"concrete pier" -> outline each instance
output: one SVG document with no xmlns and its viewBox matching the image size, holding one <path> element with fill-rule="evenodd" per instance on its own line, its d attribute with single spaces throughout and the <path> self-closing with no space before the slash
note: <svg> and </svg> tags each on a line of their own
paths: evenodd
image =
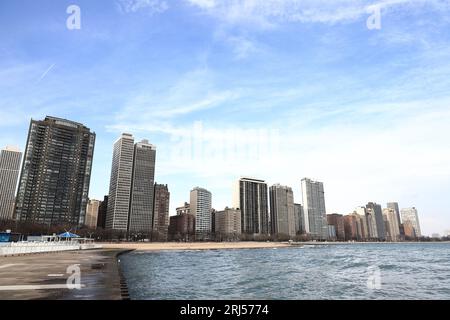
<svg viewBox="0 0 450 320">
<path fill-rule="evenodd" d="M 49 253 L 7 257 L 0 257 L 0 300 L 28 300 L 32 299 L 59 300 L 121 300 L 127 297 L 126 284 L 120 274 L 116 256 L 125 250 L 102 249 L 100 250 L 72 251 L 53 253 Z"/>
</svg>

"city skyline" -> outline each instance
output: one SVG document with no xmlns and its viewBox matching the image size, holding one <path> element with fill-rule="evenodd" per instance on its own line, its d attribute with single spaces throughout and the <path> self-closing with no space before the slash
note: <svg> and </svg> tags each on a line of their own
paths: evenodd
<svg viewBox="0 0 450 320">
<path fill-rule="evenodd" d="M 167 231 L 169 216 L 175 216 L 169 212 L 169 194 L 167 185 L 154 184 L 156 152 L 156 147 L 145 139 L 136 143 L 132 134 L 124 133 L 114 143 L 109 195 L 105 195 L 105 199 L 117 192 L 116 188 L 123 189 L 120 198 L 129 192 L 128 214 L 124 215 L 122 225 L 127 219 L 126 228 L 115 226 L 115 208 L 111 206 L 110 219 L 107 229 L 124 230 L 137 232 L 146 230 L 160 233 L 161 239 L 168 238 L 164 235 Z M 242 177 L 233 185 L 232 195 L 234 208 L 241 208 L 243 195 L 248 198 L 247 193 L 262 199 L 256 202 L 266 201 L 267 213 L 257 211 L 259 227 L 242 227 L 249 229 L 255 228 L 261 230 L 253 234 L 284 234 L 292 237 L 299 231 L 303 231 L 317 239 L 331 238 L 330 227 L 333 227 L 333 234 L 338 235 L 339 227 L 326 221 L 337 213 L 330 214 L 326 209 L 323 183 L 306 178 L 301 179 L 302 204 L 295 204 L 292 188 L 288 186 L 281 186 L 278 182 L 269 187 L 264 180 Z M 386 202 L 386 208 L 374 202 L 369 202 L 365 207 L 357 207 L 351 214 L 336 214 L 347 219 L 354 215 L 361 217 L 362 221 L 355 222 L 355 233 L 361 234 L 368 233 L 368 238 L 396 241 L 400 235 L 400 221 L 404 224 L 408 222 L 417 238 L 422 236 L 417 210 L 415 207 L 399 209 L 399 202 Z M 211 232 L 211 224 L 214 219 L 211 192 L 203 188 L 195 187 L 190 191 L 190 203 L 184 203 L 195 209 L 194 217 L 200 222 L 196 226 L 196 234 L 203 237 Z M 80 209 L 80 221 L 92 228 L 96 228 L 100 201 L 90 197 L 84 214 L 81 218 L 84 209 Z M 81 124 L 70 120 L 48 116 L 42 121 L 31 121 L 30 129 L 38 123 L 45 126 L 55 124 L 67 129 L 80 127 L 84 130 L 89 130 Z M 166 204 L 162 208 L 162 218 L 166 220 L 158 227 L 159 223 L 155 216 L 155 187 L 162 188 Z M 1 152 L 13 152 L 21 154 L 17 147 L 8 146 Z M 300 214 L 298 210 L 302 211 L 306 202 L 306 214 L 302 213 L 302 221 L 299 220 Z M 140 220 L 130 227 L 130 222 L 137 217 Z M 289 202 L 292 207 L 290 213 L 283 208 L 289 206 Z M 242 217 L 242 225 L 246 225 L 245 218 L 245 213 Z M 140 210 L 139 214 L 133 213 L 133 208 Z M 267 227 L 261 227 L 265 218 Z M 153 197 L 145 197 L 148 193 Z M 249 200 L 253 208 L 253 200 Z M 299 205 L 302 209 L 294 208 Z M 264 193 L 260 189 L 263 185 Z M 203 209 L 196 209 L 199 205 Z M 124 172 L 127 176 L 124 181 Z M 29 131 L 35 133 L 35 129 Z"/>
<path fill-rule="evenodd" d="M 168 183 L 171 193 L 170 215 L 187 199 L 189 190 L 199 184 L 214 194 L 214 207 L 221 209 L 231 204 L 230 187 L 240 175 L 250 175 L 265 179 L 269 185 L 279 183 L 293 187 L 295 203 L 301 202 L 300 178 L 310 177 L 326 184 L 327 212 L 346 214 L 370 201 L 383 204 L 395 200 L 402 208 L 414 206 L 419 209 L 422 234 L 429 235 L 450 229 L 450 215 L 445 202 L 450 186 L 449 108 L 448 79 L 449 59 L 448 8 L 433 0 L 417 5 L 411 1 L 384 3 L 381 30 L 368 30 L 366 26 L 367 14 L 363 8 L 369 1 L 355 3 L 342 1 L 320 7 L 311 2 L 295 6 L 290 2 L 256 2 L 246 9 L 226 1 L 220 5 L 215 1 L 151 1 L 168 6 L 151 6 L 145 1 L 116 1 L 106 5 L 88 1 L 78 1 L 82 15 L 81 30 L 67 30 L 66 3 L 19 1 L 0 3 L 0 18 L 5 26 L 0 33 L 6 44 L 0 48 L 0 114 L 2 118 L 0 146 L 17 145 L 25 151 L 26 131 L 30 120 L 52 115 L 86 124 L 98 134 L 91 180 L 90 197 L 101 200 L 108 192 L 112 144 L 121 132 L 131 132 L 138 138 L 147 138 L 158 147 L 159 169 L 154 180 Z M 243 142 L 258 149 L 246 155 L 226 151 L 223 157 L 210 155 L 226 136 L 234 143 Z M 203 145 L 203 154 L 192 150 L 186 137 Z M 241 16 L 230 12 L 245 12 Z"/>
</svg>

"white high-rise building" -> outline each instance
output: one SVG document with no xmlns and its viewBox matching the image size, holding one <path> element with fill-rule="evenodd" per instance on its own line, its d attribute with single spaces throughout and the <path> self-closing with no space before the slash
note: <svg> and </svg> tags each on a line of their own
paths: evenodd
<svg viewBox="0 0 450 320">
<path fill-rule="evenodd" d="M 1 150 L 0 157 L 0 220 L 9 220 L 13 218 L 14 207 L 15 203 L 15 193 L 20 171 L 22 155 L 18 148 L 7 146 L 6 148 Z"/>
<path fill-rule="evenodd" d="M 302 186 L 302 191 L 304 211 L 306 233 L 309 233 L 313 239 L 328 239 L 328 226 L 326 214 L 324 191 L 323 183 L 306 178 L 301 180 Z"/>
<path fill-rule="evenodd" d="M 131 134 L 130 134 L 125 133 L 115 142 L 114 147 L 111 174 L 106 224 L 106 228 L 111 229 L 124 231 L 128 231 L 128 224 L 132 181 L 133 173 L 134 138 Z"/>
<path fill-rule="evenodd" d="M 419 220 L 418 213 L 417 209 L 414 207 L 410 208 L 407 208 L 401 209 L 401 214 L 402 222 L 403 224 L 408 221 L 410 222 L 414 229 L 416 237 L 420 237 L 422 236 L 420 226 Z"/>
<path fill-rule="evenodd" d="M 233 207 L 241 210 L 241 221 L 242 233 L 251 235 L 262 234 L 268 234 L 269 230 L 268 194 L 267 185 L 264 180 L 243 177 L 236 182 L 233 192 Z"/>
<path fill-rule="evenodd" d="M 277 184 L 270 187 L 269 191 L 270 199 L 270 214 L 271 234 L 283 234 L 291 237 L 295 237 L 298 227 L 296 224 L 294 200 L 292 188 Z"/>
<path fill-rule="evenodd" d="M 212 201 L 212 194 L 207 190 L 203 188 L 197 187 L 190 191 L 190 213 L 195 215 L 195 230 L 197 239 L 206 239 L 210 236 L 211 230 L 211 223 Z"/>
</svg>

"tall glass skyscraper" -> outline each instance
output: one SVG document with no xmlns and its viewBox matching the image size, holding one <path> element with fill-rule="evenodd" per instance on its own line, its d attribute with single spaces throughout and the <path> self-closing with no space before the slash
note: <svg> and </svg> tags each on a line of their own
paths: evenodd
<svg viewBox="0 0 450 320">
<path fill-rule="evenodd" d="M 313 239 L 319 239 L 326 240 L 328 237 L 328 227 L 326 213 L 324 191 L 324 187 L 322 182 L 314 181 L 305 177 L 301 182 L 302 184 L 302 191 L 305 222 L 305 229 L 306 233 L 310 234 Z"/>
<path fill-rule="evenodd" d="M 15 199 L 15 193 L 18 179 L 22 155 L 18 148 L 7 147 L 1 151 L 0 156 L 0 220 L 9 220 L 13 218 L 14 207 Z"/>
<path fill-rule="evenodd" d="M 19 185 L 16 204 L 16 220 L 21 221 L 29 221 L 51 225 L 60 224 L 83 225 L 85 219 L 95 142 L 95 134 L 90 129 L 79 123 L 54 117 L 48 117 L 40 121 L 32 120 L 30 125 L 26 148 Z"/>
<path fill-rule="evenodd" d="M 242 178 L 237 181 L 234 189 L 233 198 L 233 207 L 241 210 L 241 223 L 242 233 L 254 235 L 255 234 L 268 234 L 269 230 L 268 194 L 268 190 L 267 185 L 264 180 L 260 180 L 251 178 Z"/>
</svg>

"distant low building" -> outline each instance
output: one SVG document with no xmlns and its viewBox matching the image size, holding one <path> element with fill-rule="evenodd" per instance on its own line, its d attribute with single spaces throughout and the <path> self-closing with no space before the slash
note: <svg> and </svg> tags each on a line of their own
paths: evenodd
<svg viewBox="0 0 450 320">
<path fill-rule="evenodd" d="M 357 224 L 356 217 L 352 215 L 346 215 L 348 216 L 344 216 L 344 222 L 345 236 L 345 240 L 349 241 L 350 240 L 358 240 Z"/>
<path fill-rule="evenodd" d="M 402 224 L 403 226 L 405 238 L 407 240 L 412 240 L 416 238 L 417 237 L 414 226 L 413 225 L 411 221 L 406 221 Z"/>
<path fill-rule="evenodd" d="M 327 219 L 328 225 L 330 225 L 334 226 L 336 240 L 340 241 L 344 241 L 345 239 L 345 228 L 344 219 L 343 215 L 337 214 L 329 214 L 331 215 L 327 215 Z"/>
<path fill-rule="evenodd" d="M 218 240 L 237 240 L 241 234 L 241 213 L 239 209 L 235 209 L 226 207 L 225 210 L 215 212 L 215 229 L 216 239 L 219 238 Z"/>
<path fill-rule="evenodd" d="M 187 213 L 183 213 L 178 215 L 170 217 L 169 232 L 169 239 L 179 241 L 193 241 L 195 238 L 195 216 Z"/>
<path fill-rule="evenodd" d="M 328 240 L 330 240 L 335 241 L 337 237 L 336 234 L 336 229 L 334 225 L 328 225 Z"/>
<path fill-rule="evenodd" d="M 85 225 L 89 228 L 94 229 L 98 228 L 97 227 L 97 223 L 98 219 L 99 209 L 101 202 L 101 201 L 93 199 L 89 199 L 86 211 Z"/>
<path fill-rule="evenodd" d="M 176 208 L 176 211 L 177 215 L 188 214 L 190 213 L 190 204 L 186 202 L 185 202 L 183 206 Z"/>
</svg>

